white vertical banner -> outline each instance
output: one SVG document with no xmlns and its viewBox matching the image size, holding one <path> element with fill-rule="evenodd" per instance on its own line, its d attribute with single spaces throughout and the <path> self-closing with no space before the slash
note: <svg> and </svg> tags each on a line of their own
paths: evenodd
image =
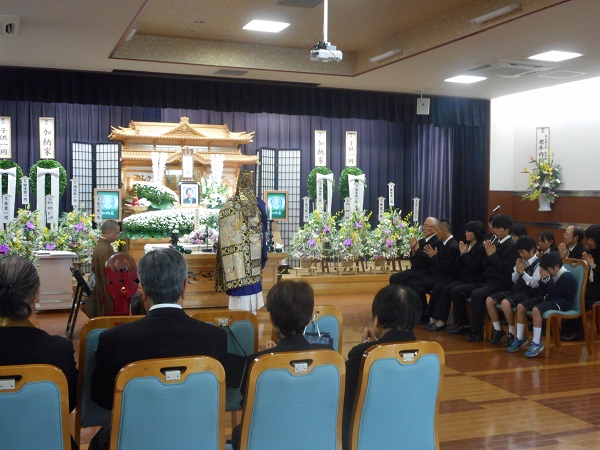
<svg viewBox="0 0 600 450">
<path fill-rule="evenodd" d="M 7 187 L 7 194 L 9 197 L 9 209 L 8 214 L 11 222 L 14 216 L 16 195 L 16 187 L 17 167 L 12 167 L 8 169 L 0 169 L 0 181 L 2 184 L 6 175 Z"/>
<path fill-rule="evenodd" d="M 21 179 L 21 203 L 24 205 L 29 205 L 30 203 L 30 178 L 26 176 L 22 176 Z"/>
<path fill-rule="evenodd" d="M 413 198 L 413 204 L 412 219 L 414 223 L 419 222 L 419 216 L 420 200 L 418 197 L 414 197 L 416 198 Z"/>
<path fill-rule="evenodd" d="M 318 175 L 317 173 L 317 180 L 316 184 L 317 192 L 316 206 L 316 210 L 321 211 L 325 210 L 324 209 L 323 190 L 323 183 L 318 178 L 319 173 Z"/>
<path fill-rule="evenodd" d="M 352 202 L 350 198 L 348 197 L 347 196 L 344 200 L 344 219 L 347 220 L 351 217 L 350 216 L 352 208 Z"/>
<path fill-rule="evenodd" d="M 45 195 L 45 219 L 46 223 L 50 223 L 50 228 L 54 230 L 58 223 L 57 216 L 57 211 L 55 210 L 54 199 L 54 195 Z"/>
<path fill-rule="evenodd" d="M 327 132 L 324 130 L 315 130 L 315 166 L 327 166 Z"/>
<path fill-rule="evenodd" d="M 378 220 L 379 222 L 383 221 L 384 217 L 385 205 L 385 197 L 378 197 Z"/>
<path fill-rule="evenodd" d="M 71 204 L 74 211 L 78 211 L 79 207 L 79 179 L 77 178 L 72 178 L 71 181 L 71 192 L 72 202 Z"/>
<path fill-rule="evenodd" d="M 395 183 L 391 182 L 389 183 L 388 184 L 388 203 L 390 208 L 393 208 L 395 203 L 394 204 L 395 190 Z"/>
<path fill-rule="evenodd" d="M 55 137 L 54 118 L 50 117 L 40 117 L 39 120 L 40 146 L 40 159 L 55 159 Z"/>
<path fill-rule="evenodd" d="M 197 207 L 194 211 L 194 229 L 197 230 L 200 228 L 200 209 L 198 208 Z"/>
<path fill-rule="evenodd" d="M 324 192 L 324 184 L 327 183 L 327 200 L 326 209 L 329 214 L 331 214 L 332 199 L 333 193 L 333 173 L 324 174 L 316 173 L 317 192 L 321 194 L 321 211 L 323 210 L 323 206 L 324 198 L 323 200 Z M 317 202 L 319 202 L 319 197 L 317 194 Z M 319 192 L 319 186 L 321 186 L 321 190 Z"/>
<path fill-rule="evenodd" d="M 351 203 L 351 207 L 352 211 L 356 210 L 361 211 L 363 210 L 364 200 L 365 174 L 358 175 L 354 175 L 348 174 L 348 184 Z"/>
<path fill-rule="evenodd" d="M 2 228 L 3 230 L 7 224 L 12 221 L 12 218 L 10 206 L 11 202 L 10 195 L 6 194 L 2 196 Z"/>
<path fill-rule="evenodd" d="M 11 133 L 11 117 L 0 117 L 0 159 L 12 159 Z"/>
<path fill-rule="evenodd" d="M 94 209 L 95 213 L 95 220 L 96 224 L 100 225 L 102 222 L 102 202 L 103 196 L 96 196 L 95 199 Z"/>
<path fill-rule="evenodd" d="M 549 141 L 550 127 L 536 127 L 536 160 L 539 161 L 547 160 L 549 155 L 549 151 L 550 145 Z"/>
<path fill-rule="evenodd" d="M 302 200 L 303 200 L 303 222 L 306 223 L 309 221 L 309 213 L 310 215 L 309 202 L 310 198 L 308 196 L 304 196 Z"/>
<path fill-rule="evenodd" d="M 346 167 L 351 166 L 357 166 L 357 155 L 358 157 L 357 150 L 358 152 L 357 145 L 357 131 L 347 131 L 346 134 L 346 164 L 345 162 Z"/>
</svg>

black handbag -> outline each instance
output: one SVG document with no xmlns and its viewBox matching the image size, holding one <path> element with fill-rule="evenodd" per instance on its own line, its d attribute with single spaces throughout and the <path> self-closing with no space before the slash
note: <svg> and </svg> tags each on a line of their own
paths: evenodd
<svg viewBox="0 0 600 450">
<path fill-rule="evenodd" d="M 329 332 L 325 332 L 321 333 L 317 324 L 315 321 L 311 321 L 311 323 L 305 329 L 304 336 L 307 341 L 312 344 L 324 344 L 328 346 L 332 349 L 334 349 L 334 340 Z M 312 327 L 312 332 L 307 330 Z"/>
</svg>

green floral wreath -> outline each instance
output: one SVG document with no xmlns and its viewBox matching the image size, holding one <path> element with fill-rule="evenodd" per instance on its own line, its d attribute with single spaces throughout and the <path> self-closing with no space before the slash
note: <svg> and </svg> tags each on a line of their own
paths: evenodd
<svg viewBox="0 0 600 450">
<path fill-rule="evenodd" d="M 16 167 L 16 193 L 18 194 L 21 189 L 21 177 L 23 176 L 23 172 L 20 166 L 16 163 L 12 161 L 7 159 L 2 159 L 4 160 L 0 160 L 0 169 L 6 170 L 11 168 Z M 2 176 L 2 195 L 7 194 L 8 192 L 8 176 L 6 177 Z"/>
<path fill-rule="evenodd" d="M 341 200 L 350 196 L 349 192 L 349 188 L 348 175 L 355 175 L 353 176 L 361 175 L 364 173 L 360 168 L 356 167 L 347 167 L 340 173 L 339 184 L 339 188 L 338 188 Z M 367 187 L 366 179 L 364 185 L 365 191 Z"/>
<path fill-rule="evenodd" d="M 32 166 L 29 172 L 30 182 L 30 189 L 33 195 L 37 195 L 37 167 L 45 169 L 59 168 L 59 198 L 63 195 L 66 189 L 67 183 L 67 174 L 65 168 L 61 164 L 54 160 L 41 160 Z M 51 182 L 50 177 L 45 177 L 45 195 L 51 195 Z"/>
<path fill-rule="evenodd" d="M 308 195 L 311 200 L 316 200 L 317 194 L 316 182 L 316 178 L 317 174 L 327 175 L 333 173 L 329 168 L 322 166 L 318 166 L 320 167 L 316 167 L 309 173 L 307 185 L 308 187 Z M 324 188 L 324 198 L 327 198 L 327 183 L 325 183 Z M 333 181 L 332 187 L 335 188 L 335 178 Z"/>
</svg>

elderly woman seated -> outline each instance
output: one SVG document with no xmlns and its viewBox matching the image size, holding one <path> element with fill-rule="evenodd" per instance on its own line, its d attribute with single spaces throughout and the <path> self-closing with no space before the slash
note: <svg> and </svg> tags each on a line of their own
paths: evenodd
<svg viewBox="0 0 600 450">
<path fill-rule="evenodd" d="M 69 406 L 72 411 L 76 405 L 76 390 L 78 374 L 74 358 L 74 351 L 72 343 L 65 338 L 58 336 L 52 336 L 42 330 L 35 327 L 29 320 L 39 293 L 40 282 L 36 268 L 29 260 L 20 256 L 9 255 L 0 257 L 0 365 L 47 364 L 57 366 L 65 375 L 69 388 Z"/>
</svg>

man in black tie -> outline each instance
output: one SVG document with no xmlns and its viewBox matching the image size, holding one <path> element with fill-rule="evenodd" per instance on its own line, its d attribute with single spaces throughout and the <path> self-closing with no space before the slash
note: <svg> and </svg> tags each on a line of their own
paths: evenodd
<svg viewBox="0 0 600 450">
<path fill-rule="evenodd" d="M 423 251 L 426 245 L 436 246 L 439 241 L 434 231 L 438 221 L 435 217 L 428 217 L 423 224 L 423 231 L 424 237 L 417 241 L 412 237 L 410 241 L 411 253 L 410 259 L 411 265 L 411 269 L 395 273 L 390 276 L 389 284 L 395 284 L 407 286 L 414 280 L 419 279 L 428 274 L 431 263 L 431 258 Z"/>
</svg>

